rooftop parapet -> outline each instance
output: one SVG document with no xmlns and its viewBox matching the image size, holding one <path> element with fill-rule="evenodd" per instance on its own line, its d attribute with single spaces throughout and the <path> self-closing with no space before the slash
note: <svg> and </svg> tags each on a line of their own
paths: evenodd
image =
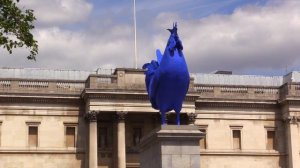
<svg viewBox="0 0 300 168">
<path fill-rule="evenodd" d="M 0 78 L 9 78 L 28 79 L 34 79 L 53 80 L 86 80 L 89 75 L 91 74 L 95 74 L 99 71 L 91 71 L 71 70 L 60 70 L 32 68 L 0 68 Z"/>
<path fill-rule="evenodd" d="M 139 84 L 144 77 L 143 74 L 144 71 L 140 69 L 125 68 L 109 69 L 105 69 L 99 68 L 95 71 L 68 70 L 39 69 L 37 68 L 0 68 L 0 79 L 3 78 L 31 79 L 37 80 L 41 79 L 46 80 L 86 80 L 91 75 L 117 75 L 116 73 L 121 71 L 132 74 L 139 74 L 140 79 L 137 79 Z M 300 72 L 294 71 L 282 76 L 274 76 L 252 75 L 240 75 L 224 74 L 206 73 L 208 74 L 200 73 L 191 73 L 190 77 L 193 77 L 196 84 L 202 84 L 225 85 L 230 85 L 265 86 L 280 86 L 285 83 L 300 82 Z M 136 82 L 135 80 L 131 82 Z"/>
<path fill-rule="evenodd" d="M 282 76 L 273 76 L 253 75 L 241 75 L 221 74 L 210 73 L 206 74 L 200 73 L 194 73 L 190 75 L 195 78 L 195 83 L 198 84 L 220 85 L 235 85 L 256 86 L 281 86 L 286 83 L 292 83 L 299 82 L 300 84 L 300 72 L 296 71 L 294 71 Z"/>
<path fill-rule="evenodd" d="M 255 86 L 281 86 L 283 83 L 283 76 L 268 76 L 248 75 L 238 75 L 218 74 L 209 74 L 195 73 L 190 75 L 195 78 L 195 83 L 198 84 L 220 85 L 236 85 Z"/>
<path fill-rule="evenodd" d="M 86 71 L 75 71 L 32 69 L 28 70 L 8 69 L 0 69 L 0 92 L 4 95 L 12 93 L 17 94 L 41 94 L 66 94 L 79 95 L 86 89 L 95 89 L 115 91 L 119 90 L 137 92 L 146 92 L 144 79 L 145 81 L 144 71 L 140 69 L 117 68 L 109 73 L 103 74 L 99 71 L 95 71 L 90 73 Z M 284 76 L 277 76 L 273 77 L 263 76 L 216 74 L 192 74 L 191 76 L 196 78 L 191 78 L 190 87 L 190 92 L 195 92 L 202 98 L 240 99 L 263 100 L 275 100 L 281 101 L 288 98 L 300 97 L 300 72 L 292 72 Z M 31 75 L 22 75 L 26 72 L 31 72 Z M 63 79 L 65 74 L 67 79 Z M 7 74 L 1 74 L 1 73 L 8 72 Z M 75 79 L 83 79 L 81 80 L 73 80 Z M 35 79 L 32 77 L 38 77 Z"/>
</svg>

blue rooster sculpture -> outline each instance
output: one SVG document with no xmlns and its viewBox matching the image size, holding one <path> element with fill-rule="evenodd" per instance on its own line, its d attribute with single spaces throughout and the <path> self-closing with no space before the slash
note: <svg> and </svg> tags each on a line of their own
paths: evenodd
<svg viewBox="0 0 300 168">
<path fill-rule="evenodd" d="M 163 56 L 160 51 L 161 50 L 156 50 L 157 60 L 152 60 L 151 63 L 147 63 L 143 65 L 143 69 L 146 69 L 145 78 L 146 86 L 149 98 L 153 108 L 159 110 L 161 113 L 161 124 L 164 125 L 166 124 L 166 113 L 172 110 L 176 111 L 176 121 L 177 125 L 180 125 L 180 113 L 184 99 L 188 91 L 190 78 L 188 68 L 182 51 L 183 47 L 182 43 L 177 33 L 177 25 L 175 22 L 172 29 L 167 29 L 171 33 L 169 38 Z"/>
</svg>

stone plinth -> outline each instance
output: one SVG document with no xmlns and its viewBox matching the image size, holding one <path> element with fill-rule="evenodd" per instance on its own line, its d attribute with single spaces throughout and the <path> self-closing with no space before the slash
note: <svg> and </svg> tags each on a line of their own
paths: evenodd
<svg viewBox="0 0 300 168">
<path fill-rule="evenodd" d="M 158 128 L 151 132 L 143 138 L 139 146 L 140 150 L 140 158 L 141 168 L 200 168 L 200 152 L 199 141 L 203 136 L 203 135 L 196 126 L 188 125 L 174 126 L 176 125 L 169 125 L 165 126 L 162 126 Z"/>
</svg>

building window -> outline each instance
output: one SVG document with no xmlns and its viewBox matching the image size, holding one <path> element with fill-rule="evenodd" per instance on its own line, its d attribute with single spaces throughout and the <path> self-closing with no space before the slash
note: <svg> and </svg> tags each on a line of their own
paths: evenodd
<svg viewBox="0 0 300 168">
<path fill-rule="evenodd" d="M 241 132 L 242 126 L 231 126 L 232 134 L 232 146 L 234 150 L 241 150 L 242 148 Z"/>
<path fill-rule="evenodd" d="M 241 131 L 239 130 L 232 130 L 233 142 L 233 149 L 241 149 Z"/>
<path fill-rule="evenodd" d="M 65 130 L 65 146 L 68 147 L 74 147 L 72 148 L 76 147 L 76 135 L 77 127 L 78 123 L 66 122 L 64 122 Z"/>
<path fill-rule="evenodd" d="M 204 132 L 204 136 L 201 140 L 200 138 L 199 145 L 200 143 L 200 149 L 207 149 L 207 125 L 205 126 L 200 126 L 200 129 L 199 129 L 203 134 Z"/>
<path fill-rule="evenodd" d="M 108 146 L 108 131 L 107 127 L 100 127 L 98 130 L 99 133 L 97 134 L 99 135 L 98 142 L 98 148 L 107 148 Z"/>
<path fill-rule="evenodd" d="M 66 147 L 75 147 L 75 129 L 76 131 L 75 127 L 67 126 L 66 129 Z"/>
<path fill-rule="evenodd" d="M 142 128 L 133 128 L 133 145 L 135 146 L 139 144 L 141 140 L 142 136 Z"/>
<path fill-rule="evenodd" d="M 275 128 L 266 128 L 266 149 L 269 150 L 275 150 L 277 149 L 276 142 L 276 133 Z"/>
<path fill-rule="evenodd" d="M 29 147 L 37 147 L 38 145 L 38 127 L 36 126 L 29 126 L 28 137 L 28 143 Z"/>
<path fill-rule="evenodd" d="M 1 128 L 2 124 L 2 121 L 0 121 L 0 145 L 1 147 L 1 143 L 2 133 L 2 126 Z"/>
<path fill-rule="evenodd" d="M 28 146 L 31 147 L 38 147 L 39 143 L 38 140 L 39 142 L 38 136 L 39 132 L 38 127 L 40 124 L 40 122 L 26 122 L 26 123 L 28 126 Z"/>
</svg>

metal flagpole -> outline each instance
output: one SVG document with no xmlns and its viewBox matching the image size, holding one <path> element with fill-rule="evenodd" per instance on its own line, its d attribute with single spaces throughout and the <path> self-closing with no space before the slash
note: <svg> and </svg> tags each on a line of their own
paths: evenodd
<svg viewBox="0 0 300 168">
<path fill-rule="evenodd" d="M 133 8 L 134 12 L 133 10 L 134 14 L 134 48 L 135 52 L 134 50 L 135 62 L 135 67 L 137 70 L 137 64 L 138 60 L 137 55 L 137 41 L 136 26 L 136 5 L 135 0 L 134 1 L 134 10 Z"/>
</svg>

